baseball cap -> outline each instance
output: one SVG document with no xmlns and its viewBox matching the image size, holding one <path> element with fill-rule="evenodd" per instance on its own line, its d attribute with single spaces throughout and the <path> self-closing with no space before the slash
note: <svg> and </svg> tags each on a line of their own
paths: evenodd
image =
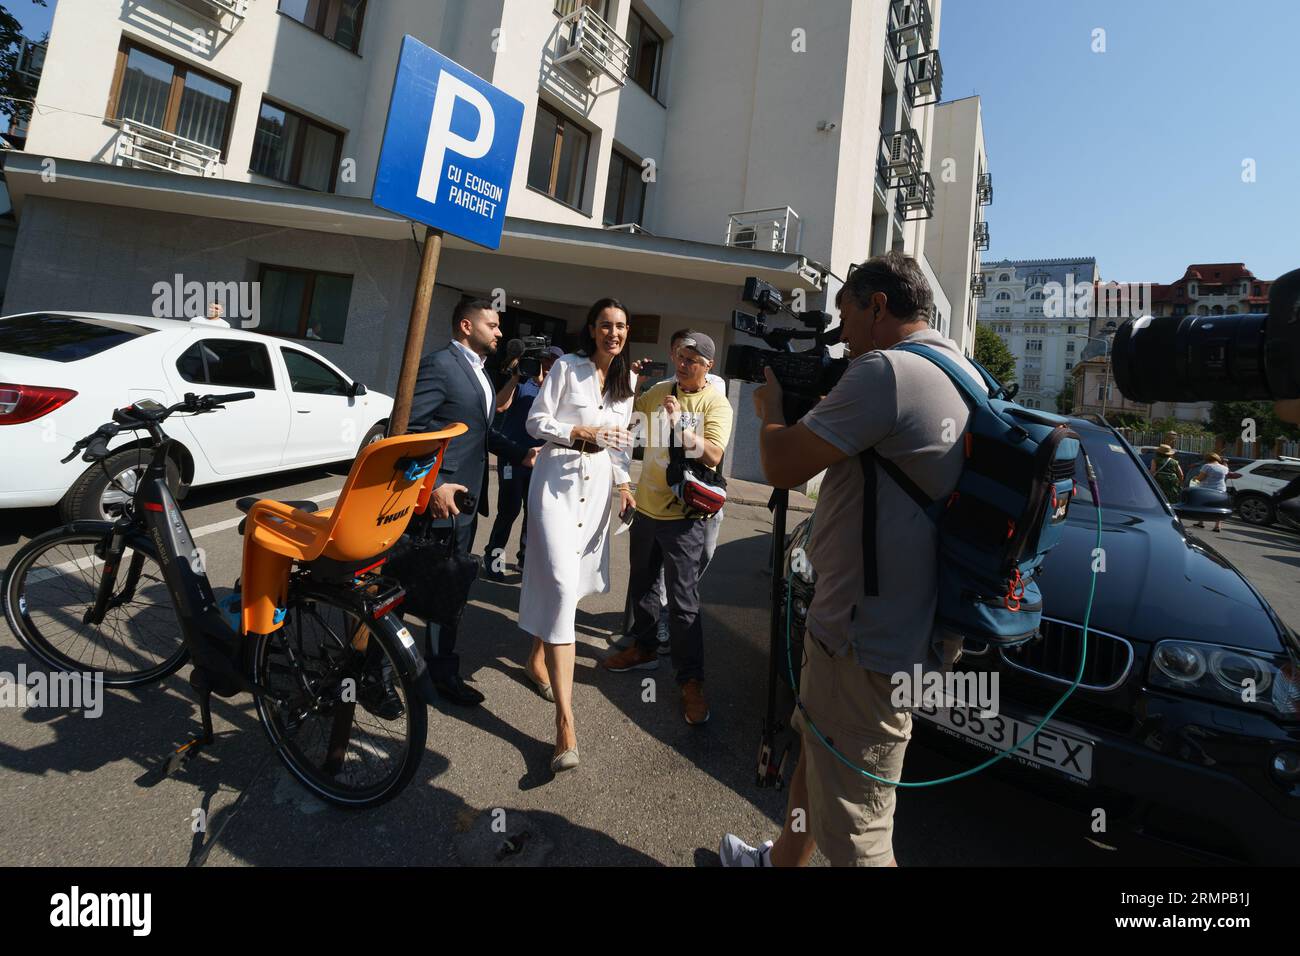
<svg viewBox="0 0 1300 956">
<path fill-rule="evenodd" d="M 558 359 L 564 356 L 564 350 L 557 346 L 551 346 L 546 350 L 545 357 L 548 357 L 552 359 Z"/>
<path fill-rule="evenodd" d="M 681 347 L 690 348 L 709 361 L 713 361 L 715 357 L 715 344 L 711 337 L 705 334 L 697 332 L 693 332 L 681 339 L 679 343 Z"/>
</svg>

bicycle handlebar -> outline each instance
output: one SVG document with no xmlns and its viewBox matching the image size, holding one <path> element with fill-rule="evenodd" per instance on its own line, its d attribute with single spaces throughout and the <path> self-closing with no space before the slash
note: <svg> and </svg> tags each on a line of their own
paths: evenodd
<svg viewBox="0 0 1300 956">
<path fill-rule="evenodd" d="M 213 394 L 200 396 L 193 393 L 185 393 L 184 400 L 169 407 L 157 405 L 153 408 L 141 407 L 141 402 L 113 411 L 113 421 L 102 425 L 93 433 L 77 442 L 68 456 L 62 459 L 62 463 L 70 462 L 83 449 L 82 460 L 89 462 L 100 461 L 108 456 L 107 442 L 122 431 L 148 427 L 159 424 L 177 412 L 200 414 L 216 410 L 231 402 L 250 400 L 256 397 L 254 390 L 221 395 Z"/>
</svg>

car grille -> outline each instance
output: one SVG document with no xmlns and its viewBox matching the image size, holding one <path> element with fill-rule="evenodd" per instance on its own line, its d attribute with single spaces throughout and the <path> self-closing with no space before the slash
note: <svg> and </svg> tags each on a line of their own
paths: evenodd
<svg viewBox="0 0 1300 956">
<path fill-rule="evenodd" d="M 1043 617 L 1040 629 L 1040 638 L 1017 647 L 1001 650 L 1002 659 L 1009 665 L 1058 683 L 1071 684 L 1078 674 L 1082 634 L 1082 627 Z M 1089 628 L 1087 653 L 1080 687 L 1091 690 L 1108 691 L 1119 687 L 1128 677 L 1134 662 L 1134 647 L 1124 639 Z"/>
</svg>

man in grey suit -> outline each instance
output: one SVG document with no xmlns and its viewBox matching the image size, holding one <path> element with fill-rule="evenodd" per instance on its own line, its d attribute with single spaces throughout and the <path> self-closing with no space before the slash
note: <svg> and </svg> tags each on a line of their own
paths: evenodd
<svg viewBox="0 0 1300 956">
<path fill-rule="evenodd" d="M 483 366 L 486 357 L 496 351 L 501 336 L 498 313 L 484 300 L 466 300 L 456 307 L 452 319 L 452 341 L 444 348 L 427 354 L 420 364 L 414 392 L 408 433 L 437 430 L 462 421 L 469 430 L 449 443 L 428 508 L 436 526 L 454 527 L 457 550 L 470 552 L 474 540 L 478 514 L 488 515 L 486 503 L 488 452 L 500 452 L 491 425 L 498 404 L 496 392 Z M 485 698 L 459 676 L 459 656 L 454 652 L 458 628 L 428 625 L 429 671 L 440 694 L 454 703 L 473 707 Z M 462 515 L 454 500 L 455 493 L 465 491 L 479 500 L 475 514 Z"/>
</svg>

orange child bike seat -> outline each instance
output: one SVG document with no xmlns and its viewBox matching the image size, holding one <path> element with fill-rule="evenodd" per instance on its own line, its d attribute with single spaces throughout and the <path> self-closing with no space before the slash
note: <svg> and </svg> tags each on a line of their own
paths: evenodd
<svg viewBox="0 0 1300 956">
<path fill-rule="evenodd" d="M 279 628 L 286 603 L 289 577 L 293 564 L 325 558 L 340 562 L 357 562 L 359 570 L 367 559 L 384 555 L 404 533 L 423 489 L 432 489 L 449 440 L 467 431 L 467 426 L 458 422 L 443 430 L 388 438 L 366 446 L 355 460 L 335 506 L 312 514 L 271 499 L 258 500 L 248 512 L 242 563 L 242 624 L 244 633 L 268 634 Z M 418 468 L 434 459 L 427 473 Z"/>
</svg>

